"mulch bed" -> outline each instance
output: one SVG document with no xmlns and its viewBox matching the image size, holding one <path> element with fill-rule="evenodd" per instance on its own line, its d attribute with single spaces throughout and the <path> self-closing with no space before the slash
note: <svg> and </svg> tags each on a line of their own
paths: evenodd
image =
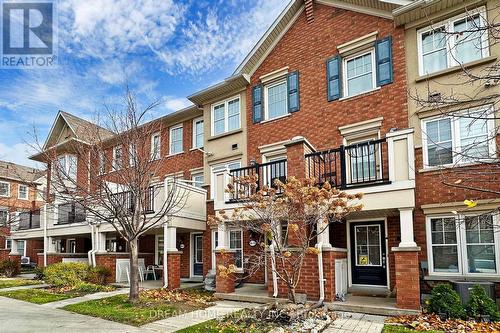
<svg viewBox="0 0 500 333">
<path fill-rule="evenodd" d="M 464 333 L 475 332 L 479 333 L 494 332 L 500 332 L 500 322 L 491 322 L 491 323 L 471 321 L 456 319 L 448 319 L 444 320 L 440 318 L 440 316 L 432 314 L 424 314 L 420 315 L 409 315 L 393 317 L 386 320 L 387 323 L 398 324 L 420 331 L 427 331 L 432 330 L 443 331 L 447 333 Z"/>
</svg>

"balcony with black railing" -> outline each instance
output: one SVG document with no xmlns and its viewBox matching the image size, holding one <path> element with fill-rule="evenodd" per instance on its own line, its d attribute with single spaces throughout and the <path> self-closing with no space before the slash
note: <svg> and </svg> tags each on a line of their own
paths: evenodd
<svg viewBox="0 0 500 333">
<path fill-rule="evenodd" d="M 19 213 L 18 218 L 19 223 L 18 226 L 18 230 L 27 230 L 40 228 L 40 210 L 36 210 L 32 211 L 24 212 Z"/>
<path fill-rule="evenodd" d="M 127 213 L 131 213 L 135 212 L 136 208 L 136 202 L 134 193 L 130 191 L 123 191 L 112 195 L 111 204 L 115 206 L 123 208 Z M 154 213 L 155 190 L 154 186 L 150 186 L 144 194 L 143 200 L 141 201 L 143 208 L 143 213 L 148 214 Z"/>
<path fill-rule="evenodd" d="M 84 206 L 82 204 L 75 202 L 71 203 L 67 203 L 58 205 L 57 216 L 57 224 L 61 225 L 68 224 L 77 223 L 86 221 L 86 214 Z"/>
<path fill-rule="evenodd" d="M 280 189 L 275 186 L 275 181 L 278 180 L 282 182 L 286 182 L 287 172 L 287 160 L 285 159 L 278 160 L 260 164 L 256 163 L 250 166 L 229 170 L 230 178 L 230 182 L 232 183 L 234 190 L 230 195 L 229 199 L 229 203 L 242 201 L 259 191 L 264 186 L 275 187 L 279 193 Z M 253 176 L 257 175 L 256 187 L 251 187 L 241 184 L 236 180 L 249 176 Z"/>
<path fill-rule="evenodd" d="M 323 184 L 327 182 L 340 189 L 345 189 L 366 186 L 370 186 L 386 184 L 390 183 L 388 165 L 388 148 L 386 138 L 359 143 L 311 153 L 305 155 L 307 174 L 309 178 L 314 178 L 318 184 Z"/>
</svg>

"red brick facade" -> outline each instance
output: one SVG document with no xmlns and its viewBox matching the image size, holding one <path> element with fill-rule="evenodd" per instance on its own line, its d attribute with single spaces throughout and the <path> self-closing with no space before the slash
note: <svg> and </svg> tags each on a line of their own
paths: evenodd
<svg viewBox="0 0 500 333">
<path fill-rule="evenodd" d="M 177 252 L 168 252 L 168 273 L 168 289 L 176 289 L 180 288 L 181 268 L 181 261 L 182 251 Z"/>
<path fill-rule="evenodd" d="M 420 308 L 420 285 L 419 281 L 420 277 L 419 271 L 418 251 L 397 251 L 394 253 L 395 259 L 397 302 L 397 306 L 401 308 L 410 309 L 416 309 Z"/>
</svg>

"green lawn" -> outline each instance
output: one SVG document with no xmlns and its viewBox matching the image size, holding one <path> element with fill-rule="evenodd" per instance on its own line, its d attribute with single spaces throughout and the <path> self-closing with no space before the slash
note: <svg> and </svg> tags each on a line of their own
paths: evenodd
<svg viewBox="0 0 500 333">
<path fill-rule="evenodd" d="M 40 284 L 42 282 L 37 280 L 17 279 L 0 279 L 0 289 L 15 287 L 21 286 L 32 285 Z"/>
<path fill-rule="evenodd" d="M 140 301 L 134 305 L 128 302 L 128 295 L 117 295 L 111 297 L 98 300 L 94 300 L 66 306 L 62 309 L 81 314 L 88 315 L 127 324 L 136 326 L 140 326 L 150 322 L 159 320 L 182 313 L 192 311 L 206 307 L 206 305 L 194 305 L 187 302 L 168 302 L 160 300 L 149 299 Z"/>
<path fill-rule="evenodd" d="M 8 297 L 37 304 L 43 304 L 51 302 L 58 301 L 66 299 L 80 296 L 80 294 L 62 293 L 58 293 L 54 292 L 44 289 L 24 289 L 22 290 L 0 292 L 0 296 Z"/>
<path fill-rule="evenodd" d="M 444 333 L 441 331 L 437 331 L 433 330 L 427 331 L 419 331 L 402 326 L 396 325 L 384 325 L 384 328 L 382 333 L 417 333 L 415 332 L 422 333 Z"/>
</svg>

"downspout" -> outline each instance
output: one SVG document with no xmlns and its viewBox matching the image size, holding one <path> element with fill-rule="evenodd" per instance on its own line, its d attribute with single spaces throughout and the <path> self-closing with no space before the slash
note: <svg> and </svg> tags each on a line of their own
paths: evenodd
<svg viewBox="0 0 500 333">
<path fill-rule="evenodd" d="M 325 289 L 324 284 L 325 280 L 324 279 L 323 264 L 323 260 L 322 251 L 323 253 L 322 246 L 322 242 L 320 242 L 315 246 L 319 249 L 318 256 L 318 269 L 320 293 L 320 297 L 317 303 L 318 306 L 322 304 L 324 300 L 325 296 Z"/>
<path fill-rule="evenodd" d="M 95 231 L 95 246 L 93 250 L 92 251 L 92 255 L 93 265 L 94 267 L 97 266 L 96 257 L 97 256 L 95 256 L 99 249 L 100 240 L 99 229 L 99 225 L 98 225 L 94 227 Z"/>
<path fill-rule="evenodd" d="M 274 246 L 274 241 L 270 246 L 271 259 L 272 269 L 273 289 L 273 296 L 275 299 L 278 295 L 277 275 L 276 272 L 276 260 Z"/>
<path fill-rule="evenodd" d="M 44 253 L 43 251 L 44 258 L 43 256 L 44 263 L 44 267 L 48 266 L 47 265 L 47 254 L 49 243 L 48 245 L 47 226 L 47 204 L 45 203 L 43 207 L 43 225 L 44 225 L 43 229 L 44 239 Z"/>
<path fill-rule="evenodd" d="M 167 217 L 167 221 L 164 227 L 163 238 L 164 236 L 163 245 L 164 246 L 163 253 L 163 277 L 164 283 L 163 288 L 168 288 L 169 281 L 168 280 L 168 255 L 167 251 L 168 247 L 167 243 L 168 235 L 168 219 Z"/>
</svg>

